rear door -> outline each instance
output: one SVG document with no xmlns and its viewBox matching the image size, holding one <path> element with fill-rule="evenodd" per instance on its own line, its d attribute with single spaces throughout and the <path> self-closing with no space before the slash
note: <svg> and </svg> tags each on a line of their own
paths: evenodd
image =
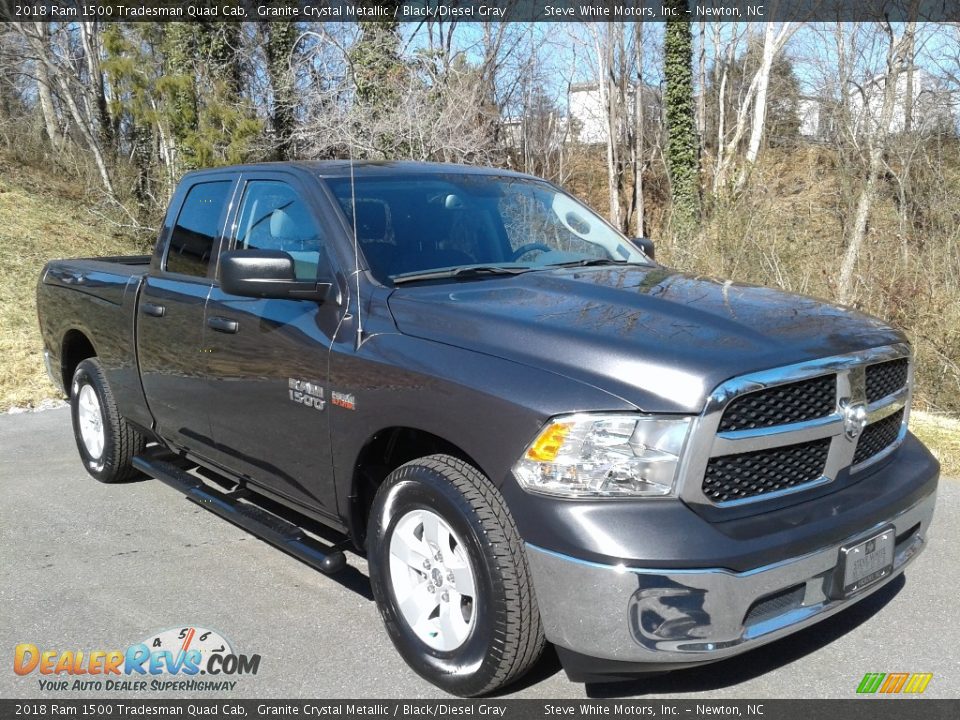
<svg viewBox="0 0 960 720">
<path fill-rule="evenodd" d="M 209 409 L 217 462 L 251 480 L 254 484 L 317 510 L 333 514 L 336 509 L 330 449 L 328 367 L 329 349 L 343 316 L 343 306 L 333 301 L 321 303 L 312 300 L 258 299 L 227 294 L 215 283 L 207 304 L 206 319 L 210 367 Z M 321 192 L 299 176 L 279 171 L 257 171 L 241 176 L 237 208 L 230 223 L 229 248 L 238 250 L 257 249 L 281 250 L 293 256 L 298 281 L 336 277 L 328 246 L 332 233 Z"/>
<path fill-rule="evenodd" d="M 145 280 L 137 310 L 137 353 L 145 396 L 160 435 L 180 448 L 204 456 L 209 455 L 212 444 L 208 413 L 207 352 L 204 343 L 204 310 L 212 285 L 215 262 L 236 181 L 235 175 L 201 175 L 193 183 L 183 182 L 171 204 L 171 214 L 164 228 L 167 238 L 159 238 L 164 252 Z"/>
</svg>

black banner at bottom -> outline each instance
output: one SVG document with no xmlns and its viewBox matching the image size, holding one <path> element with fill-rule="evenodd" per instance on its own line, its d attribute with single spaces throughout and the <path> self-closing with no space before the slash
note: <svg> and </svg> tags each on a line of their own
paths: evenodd
<svg viewBox="0 0 960 720">
<path fill-rule="evenodd" d="M 846 700 L 740 700 L 718 701 L 641 699 L 619 700 L 451 700 L 439 701 L 351 700 L 248 700 L 66 699 L 0 700 L 0 718 L 82 718 L 97 720 L 101 718 L 186 717 L 237 719 L 284 718 L 434 718 L 441 720 L 460 718 L 508 718 L 512 720 L 528 720 L 559 717 L 664 718 L 671 720 L 703 718 L 755 718 L 759 720 L 835 720 L 956 720 L 960 715 L 960 699 L 950 700 L 875 696 Z"/>
</svg>

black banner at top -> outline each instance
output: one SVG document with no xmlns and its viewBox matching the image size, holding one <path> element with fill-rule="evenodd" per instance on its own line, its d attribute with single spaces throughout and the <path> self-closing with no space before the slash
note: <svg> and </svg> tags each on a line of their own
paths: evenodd
<svg viewBox="0 0 960 720">
<path fill-rule="evenodd" d="M 960 0 L 689 0 L 685 11 L 664 0 L 0 0 L 0 20 L 61 22 L 98 21 L 148 22 L 207 20 L 242 22 L 290 21 L 297 22 L 337 21 L 346 22 L 392 21 L 403 22 L 445 21 L 472 22 L 624 21 L 657 22 L 680 20 L 717 22 L 826 21 L 960 21 Z"/>
</svg>

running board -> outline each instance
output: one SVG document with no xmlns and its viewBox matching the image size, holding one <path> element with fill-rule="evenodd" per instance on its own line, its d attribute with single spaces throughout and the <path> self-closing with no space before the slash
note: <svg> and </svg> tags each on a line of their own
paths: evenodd
<svg viewBox="0 0 960 720">
<path fill-rule="evenodd" d="M 343 552 L 335 547 L 324 545 L 304 532 L 300 527 L 248 502 L 243 502 L 243 497 L 250 497 L 246 492 L 226 493 L 215 490 L 177 465 L 178 457 L 170 452 L 155 452 L 132 457 L 132 464 L 140 471 L 176 489 L 197 505 L 214 513 L 327 575 L 335 573 L 346 567 L 346 558 Z"/>
</svg>

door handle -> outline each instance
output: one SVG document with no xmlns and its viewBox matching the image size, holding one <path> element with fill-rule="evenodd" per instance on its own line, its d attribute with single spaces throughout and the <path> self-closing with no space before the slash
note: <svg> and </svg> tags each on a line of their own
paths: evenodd
<svg viewBox="0 0 960 720">
<path fill-rule="evenodd" d="M 142 307 L 144 314 L 155 317 L 163 317 L 165 313 L 165 306 L 148 302 L 145 302 Z"/>
<path fill-rule="evenodd" d="M 239 324 L 237 321 L 222 317 L 216 316 L 208 318 L 207 324 L 210 328 L 216 331 L 231 334 L 237 333 L 239 328 Z"/>
</svg>

